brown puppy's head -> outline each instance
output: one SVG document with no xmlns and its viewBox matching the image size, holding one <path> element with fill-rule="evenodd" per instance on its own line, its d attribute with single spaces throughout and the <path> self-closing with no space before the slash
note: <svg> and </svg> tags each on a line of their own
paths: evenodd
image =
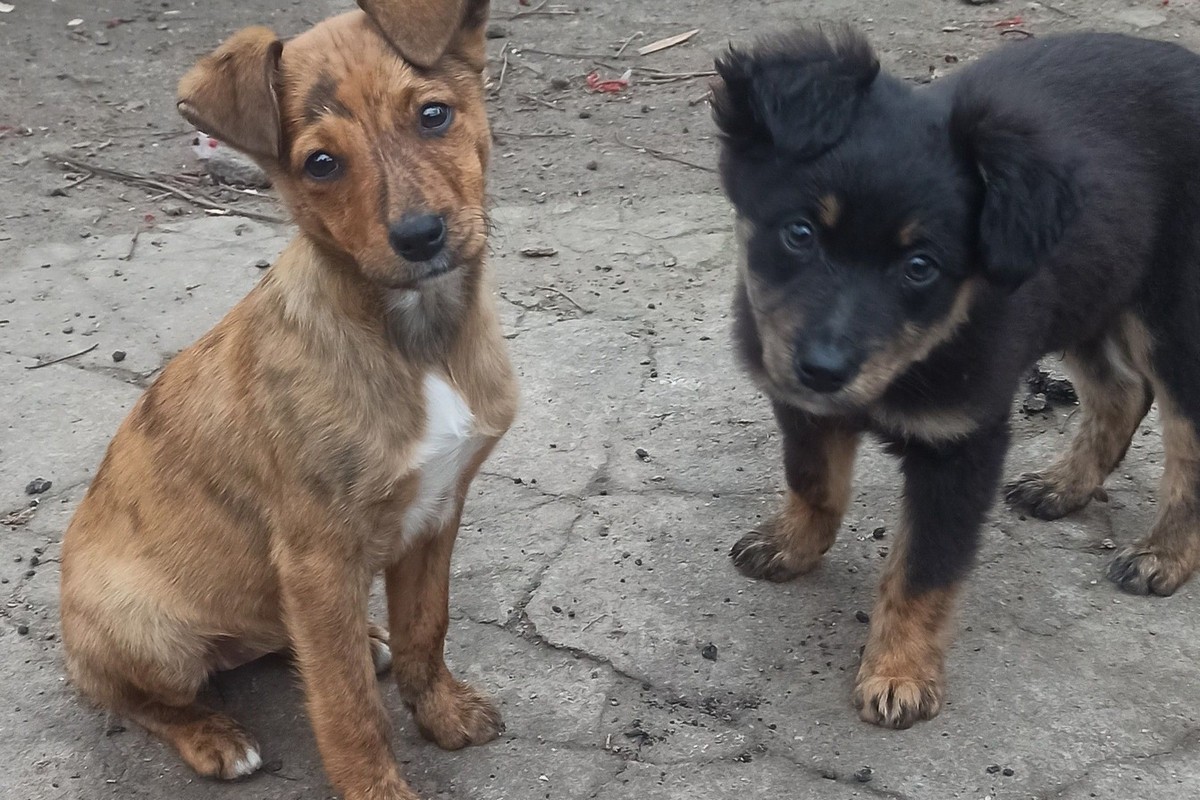
<svg viewBox="0 0 1200 800">
<path fill-rule="evenodd" d="M 769 39 L 750 52 L 732 50 L 717 63 L 721 81 L 714 93 L 714 114 L 722 134 L 721 181 L 738 214 L 738 238 L 744 253 L 736 311 L 742 356 L 773 397 L 818 415 L 867 411 L 905 378 L 924 379 L 913 367 L 951 348 L 981 296 L 1000 297 L 1032 275 L 1060 237 L 1077 205 L 1072 167 L 1015 98 L 957 95 L 937 87 L 919 91 L 884 73 L 865 38 L 846 28 L 833 35 L 809 29 Z"/>
<path fill-rule="evenodd" d="M 485 173 L 491 144 L 481 92 L 487 0 L 360 0 L 372 16 L 358 10 L 325 21 L 285 44 L 266 28 L 249 28 L 237 33 L 191 70 L 180 82 L 178 108 L 195 126 L 251 156 L 269 173 L 303 231 L 326 248 L 350 257 L 364 278 L 384 289 L 453 292 L 480 266 L 486 244 L 487 220 L 484 208 Z"/>
</svg>

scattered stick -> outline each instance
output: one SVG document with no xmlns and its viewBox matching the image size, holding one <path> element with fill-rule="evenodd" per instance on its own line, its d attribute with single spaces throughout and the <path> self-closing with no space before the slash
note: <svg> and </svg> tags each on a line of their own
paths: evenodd
<svg viewBox="0 0 1200 800">
<path fill-rule="evenodd" d="M 24 367 L 27 370 L 32 370 L 39 369 L 75 358 L 91 352 L 99 347 L 99 342 L 98 342 L 85 349 L 74 353 L 47 361 Z"/>
<path fill-rule="evenodd" d="M 515 48 L 520 52 L 528 53 L 580 60 L 588 60 L 600 58 L 611 58 L 611 53 L 570 53 L 537 49 L 525 47 Z"/>
<path fill-rule="evenodd" d="M 512 138 L 561 138 L 573 136 L 573 132 L 556 132 L 530 133 L 493 129 L 491 133 L 495 136 L 500 136 Z"/>
<path fill-rule="evenodd" d="M 64 193 L 95 177 L 95 172 L 87 172 L 79 178 L 55 191 L 58 191 Z"/>
<path fill-rule="evenodd" d="M 564 111 L 565 109 L 553 103 L 529 94 L 522 93 L 518 95 L 521 98 L 544 106 L 557 111 Z"/>
<path fill-rule="evenodd" d="M 700 29 L 694 29 L 683 33 L 664 38 L 649 44 L 638 49 L 638 54 L 644 56 L 670 48 L 686 42 L 699 33 Z"/>
<path fill-rule="evenodd" d="M 580 304 L 564 291 L 555 287 L 545 286 L 536 286 L 537 289 L 559 295 L 565 299 L 585 314 L 591 314 L 591 310 Z"/>
<path fill-rule="evenodd" d="M 573 10 L 555 7 L 554 8 L 546 9 L 549 0 L 544 0 L 538 5 L 530 9 L 519 11 L 506 18 L 510 21 L 523 17 L 539 15 L 573 15 L 577 13 Z"/>
<path fill-rule="evenodd" d="M 509 64 L 509 47 L 510 43 L 506 41 L 502 50 L 503 61 L 497 85 L 493 93 L 498 96 L 502 89 L 506 76 Z"/>
<path fill-rule="evenodd" d="M 616 52 L 615 57 L 619 58 L 624 52 L 630 44 L 633 41 L 644 36 L 644 32 L 638 31 L 633 34 L 622 42 L 621 46 Z"/>
<path fill-rule="evenodd" d="M 132 235 L 130 246 L 128 251 L 125 256 L 120 257 L 119 260 L 125 261 L 127 262 L 131 260 L 134 254 L 140 235 L 142 229 L 139 227 Z"/>
<path fill-rule="evenodd" d="M 698 164 L 653 148 L 642 145 L 633 144 L 617 138 L 617 143 L 627 148 L 650 155 L 661 160 L 669 161 L 714 174 L 717 170 L 709 166 Z"/>
<path fill-rule="evenodd" d="M 127 184 L 166 192 L 199 207 L 223 214 L 241 216 L 265 222 L 281 224 L 287 222 L 284 219 L 256 212 L 237 209 L 218 203 L 202 195 L 194 195 L 156 177 L 110 168 L 102 167 L 65 154 L 55 154 L 48 157 L 76 170 L 87 171 Z"/>
</svg>

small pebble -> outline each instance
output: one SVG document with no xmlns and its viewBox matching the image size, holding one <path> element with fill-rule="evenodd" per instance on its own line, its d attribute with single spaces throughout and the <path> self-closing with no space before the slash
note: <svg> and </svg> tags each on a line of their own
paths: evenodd
<svg viewBox="0 0 1200 800">
<path fill-rule="evenodd" d="M 568 79 L 561 77 L 553 77 L 550 82 L 551 85 L 554 89 L 563 90 L 570 88 L 570 82 Z"/>
<path fill-rule="evenodd" d="M 598 168 L 598 161 L 592 160 L 585 165 L 587 170 L 592 171 L 596 171 Z"/>
<path fill-rule="evenodd" d="M 17 631 L 19 635 L 26 635 L 29 633 L 29 629 L 28 625 L 24 624 L 19 624 L 17 627 Z"/>
<path fill-rule="evenodd" d="M 508 31 L 504 26 L 497 24 L 490 24 L 486 31 L 486 38 L 491 39 L 499 39 L 507 37 L 509 35 Z"/>
<path fill-rule="evenodd" d="M 49 490 L 52 485 L 52 481 L 37 477 L 28 483 L 25 489 L 26 495 L 34 495 L 43 493 Z"/>
<path fill-rule="evenodd" d="M 126 351 L 120 350 L 115 350 L 112 354 L 112 358 L 114 362 L 120 362 L 124 361 L 127 355 Z"/>
<path fill-rule="evenodd" d="M 40 563 L 40 559 L 37 555 L 30 557 L 29 562 L 31 567 L 37 567 Z"/>
<path fill-rule="evenodd" d="M 869 623 L 870 617 L 868 613 L 861 610 L 855 611 L 855 617 L 858 622 L 865 624 Z"/>
<path fill-rule="evenodd" d="M 855 772 L 854 775 L 855 780 L 861 783 L 866 783 L 871 781 L 873 776 L 873 771 L 869 766 L 865 766 Z"/>
<path fill-rule="evenodd" d="M 1005 767 L 1002 771 L 1002 775 L 1007 777 L 1011 777 L 1016 773 L 1013 769 L 1009 767 Z"/>
<path fill-rule="evenodd" d="M 635 453 L 640 460 L 644 461 L 648 461 L 650 458 L 648 451 L 643 448 L 638 447 L 635 451 Z"/>
<path fill-rule="evenodd" d="M 701 648 L 701 654 L 703 658 L 712 661 L 716 661 L 718 656 L 718 648 L 714 644 L 710 643 Z"/>
<path fill-rule="evenodd" d="M 254 264 L 255 267 L 259 269 L 268 269 L 271 265 L 270 261 L 266 259 L 258 259 Z"/>
<path fill-rule="evenodd" d="M 72 326 L 67 326 L 62 329 L 62 333 L 66 334 L 70 334 L 74 332 L 74 327 Z"/>
<path fill-rule="evenodd" d="M 872 531 L 872 535 L 874 539 L 878 540 L 883 539 L 886 534 L 886 526 L 879 526 Z"/>
<path fill-rule="evenodd" d="M 994 764 L 986 767 L 986 772 L 989 774 L 995 774 L 1000 772 L 1001 768 L 999 765 Z"/>
<path fill-rule="evenodd" d="M 578 117 L 581 119 L 589 119 L 593 115 L 588 111 L 584 110 L 579 112 Z"/>
<path fill-rule="evenodd" d="M 836 781 L 838 778 L 838 774 L 836 771 L 829 769 L 823 769 L 821 772 L 821 776 L 823 779 Z"/>
</svg>

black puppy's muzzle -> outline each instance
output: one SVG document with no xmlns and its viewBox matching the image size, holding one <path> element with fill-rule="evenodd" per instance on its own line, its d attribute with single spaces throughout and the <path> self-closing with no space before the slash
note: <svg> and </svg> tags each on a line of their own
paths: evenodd
<svg viewBox="0 0 1200 800">
<path fill-rule="evenodd" d="M 845 343 L 813 342 L 797 344 L 794 359 L 794 366 L 797 378 L 803 386 L 813 391 L 824 394 L 836 392 L 846 385 L 857 375 L 860 365 L 860 359 L 854 349 Z"/>
</svg>

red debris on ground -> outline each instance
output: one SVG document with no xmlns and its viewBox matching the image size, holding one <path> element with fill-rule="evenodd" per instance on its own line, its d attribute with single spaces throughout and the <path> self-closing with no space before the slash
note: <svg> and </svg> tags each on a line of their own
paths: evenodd
<svg viewBox="0 0 1200 800">
<path fill-rule="evenodd" d="M 616 93 L 621 91 L 629 86 L 632 70 L 627 70 L 620 78 L 610 79 L 601 79 L 597 71 L 592 71 L 587 75 L 586 80 L 589 91 L 604 93 Z"/>
<path fill-rule="evenodd" d="M 1025 21 L 1021 15 L 1014 15 L 1014 16 L 1001 20 L 993 24 L 992 27 L 1016 27 L 1022 25 Z"/>
</svg>

